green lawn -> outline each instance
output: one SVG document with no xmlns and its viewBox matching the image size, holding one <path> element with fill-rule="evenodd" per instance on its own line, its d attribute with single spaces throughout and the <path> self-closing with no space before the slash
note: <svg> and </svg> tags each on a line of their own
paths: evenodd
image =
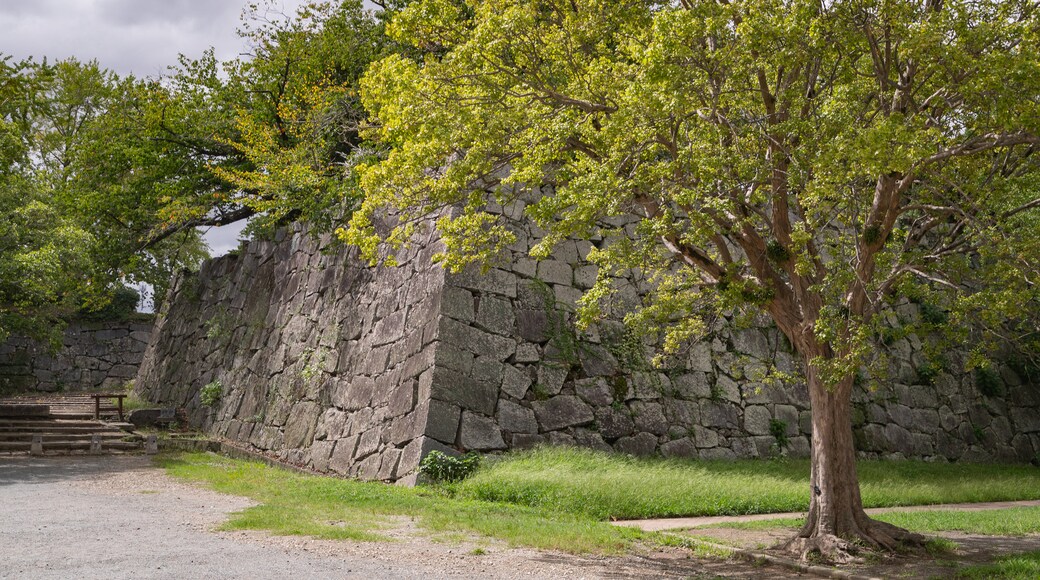
<svg viewBox="0 0 1040 580">
<path fill-rule="evenodd" d="M 280 535 L 305 535 L 330 539 L 387 540 L 379 531 L 391 525 L 393 516 L 415 518 L 419 525 L 431 532 L 451 532 L 462 530 L 503 540 L 512 545 L 561 550 L 574 553 L 621 553 L 637 539 L 654 537 L 636 530 L 620 528 L 579 514 L 555 513 L 537 508 L 451 497 L 443 490 L 435 488 L 410 488 L 299 474 L 257 463 L 234 460 L 211 454 L 196 453 L 160 457 L 158 461 L 173 476 L 205 483 L 217 491 L 251 498 L 260 504 L 232 515 L 222 529 L 261 529 Z"/>
<path fill-rule="evenodd" d="M 1008 556 L 997 559 L 994 563 L 963 568 L 957 571 L 955 578 L 961 579 L 1010 580 L 1034 580 L 1040 577 L 1040 550 L 1021 554 Z"/>
<path fill-rule="evenodd" d="M 488 501 L 496 501 L 585 515 L 599 520 L 768 513 L 802 511 L 808 507 L 809 464 L 807 460 L 760 461 L 699 461 L 634 458 L 572 448 L 544 448 L 512 455 L 483 469 L 454 488 L 459 496 Z M 868 507 L 1040 499 L 1040 469 L 1028 466 L 929 463 L 913 461 L 890 462 L 860 461 L 859 470 L 864 503 Z"/>
<path fill-rule="evenodd" d="M 805 510 L 807 502 L 808 463 L 804 461 L 760 461 L 704 462 L 633 458 L 559 447 L 513 454 L 482 467 L 472 478 L 453 485 L 410 488 L 307 475 L 208 454 L 188 454 L 162 457 L 159 461 L 172 475 L 205 483 L 219 491 L 251 498 L 261 504 L 233 515 L 223 527 L 227 529 L 265 529 L 274 533 L 363 540 L 386 540 L 382 532 L 396 516 L 414 518 L 419 526 L 434 534 L 456 530 L 500 539 L 514 545 L 581 553 L 621 553 L 639 541 L 655 543 L 668 542 L 662 536 L 609 525 L 609 519 L 779 512 Z M 934 464 L 915 462 L 862 462 L 860 470 L 866 504 L 876 506 L 1026 499 L 1040 499 L 1040 470 L 1030 467 Z M 1031 508 L 1005 521 L 986 512 L 969 512 L 940 517 L 917 514 L 897 515 L 916 519 L 892 522 L 923 531 L 954 529 L 952 525 L 991 529 L 996 533 L 1029 533 L 1036 528 L 1040 508 Z"/>
</svg>

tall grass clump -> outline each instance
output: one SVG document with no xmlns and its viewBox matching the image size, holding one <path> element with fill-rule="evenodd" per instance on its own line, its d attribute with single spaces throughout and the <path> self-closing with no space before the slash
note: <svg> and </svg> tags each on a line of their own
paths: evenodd
<svg viewBox="0 0 1040 580">
<path fill-rule="evenodd" d="M 540 448 L 508 455 L 505 459 L 488 465 L 452 488 L 459 496 L 488 501 L 506 502 L 584 515 L 600 520 L 693 516 L 736 515 L 801 511 L 808 509 L 810 464 L 804 459 L 721 461 L 705 461 L 634 457 L 573 448 Z M 867 507 L 1040 499 L 1040 470 L 1029 466 L 862 461 L 858 464 L 864 502 Z"/>
</svg>

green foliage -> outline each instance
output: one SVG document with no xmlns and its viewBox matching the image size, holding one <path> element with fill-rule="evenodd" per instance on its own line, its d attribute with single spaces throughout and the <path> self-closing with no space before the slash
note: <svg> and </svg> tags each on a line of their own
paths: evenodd
<svg viewBox="0 0 1040 580">
<path fill-rule="evenodd" d="M 357 166 L 366 200 L 341 235 L 372 262 L 406 243 L 418 222 L 451 206 L 461 209 L 437 221 L 446 249 L 440 261 L 453 270 L 497 256 L 511 241 L 503 223 L 483 212 L 487 199 L 506 204 L 528 186 L 552 185 L 524 213 L 548 234 L 530 252 L 541 257 L 569 235 L 598 240 L 588 259 L 600 267 L 596 284 L 581 301 L 581 324 L 597 322 L 628 274 L 637 273 L 651 290 L 625 321 L 661 333 L 666 352 L 677 352 L 685 341 L 705 334 L 719 314 L 767 313 L 811 369 L 809 389 L 848 405 L 854 374 L 884 356 L 875 345 L 894 296 L 909 285 L 950 313 L 939 331 L 987 355 L 1002 336 L 1026 336 L 1040 310 L 1039 166 L 1034 150 L 1040 139 L 1040 47 L 1033 3 L 1025 0 L 964 2 L 900 2 L 792 0 L 670 3 L 584 0 L 492 0 L 464 5 L 448 0 L 409 2 L 386 27 L 391 38 L 426 54 L 394 54 L 374 64 L 360 82 L 362 103 L 373 119 L 367 135 L 388 149 L 385 158 Z M 382 230 L 386 211 L 398 217 L 399 227 Z M 885 335 L 890 343 L 904 338 L 907 328 Z M 852 444 L 843 445 L 834 457 L 855 455 Z"/>
<path fill-rule="evenodd" d="M 786 432 L 787 430 L 787 423 L 778 419 L 770 419 L 769 432 L 775 439 L 778 450 L 783 451 L 788 447 L 790 443 Z"/>
<path fill-rule="evenodd" d="M 434 482 L 458 482 L 471 475 L 480 466 L 480 455 L 473 452 L 457 457 L 447 455 L 439 451 L 434 450 L 425 456 L 419 466 L 419 472 Z"/>
<path fill-rule="evenodd" d="M 641 334 L 629 327 L 603 327 L 602 332 L 602 344 L 615 358 L 621 367 L 629 371 L 654 371 L 653 365 L 647 355 L 646 349 Z"/>
<path fill-rule="evenodd" d="M 919 384 L 927 386 L 933 385 L 935 380 L 942 371 L 943 367 L 941 364 L 933 361 L 927 361 L 919 366 L 917 369 L 917 375 Z"/>
<path fill-rule="evenodd" d="M 921 319 L 925 322 L 936 326 L 946 324 L 949 319 L 948 313 L 942 308 L 930 303 L 926 302 L 920 304 Z"/>
<path fill-rule="evenodd" d="M 766 249 L 766 253 L 770 260 L 779 264 L 786 262 L 791 258 L 791 254 L 783 244 L 776 240 L 770 240 L 767 244 Z"/>
<path fill-rule="evenodd" d="M 109 279 L 100 277 L 90 260 L 97 241 L 83 226 L 64 214 L 49 189 L 49 184 L 36 177 L 33 164 L 44 153 L 35 140 L 40 136 L 36 112 L 46 92 L 46 84 L 39 73 L 40 67 L 28 61 L 12 63 L 10 57 L 0 56 L 0 338 L 16 333 L 50 341 L 53 347 L 59 343 L 62 328 L 61 317 L 88 305 L 102 304 Z"/>
<path fill-rule="evenodd" d="M 1005 395 L 1004 383 L 997 371 L 990 367 L 985 366 L 976 368 L 974 372 L 975 386 L 979 393 L 987 397 L 997 397 Z"/>
<path fill-rule="evenodd" d="M 78 317 L 94 320 L 127 320 L 135 315 L 141 298 L 140 293 L 135 289 L 127 287 L 120 287 L 113 291 L 110 301 L 102 308 L 95 310 L 82 310 L 78 313 Z"/>
<path fill-rule="evenodd" d="M 269 6 L 251 5 L 239 34 L 255 51 L 248 57 L 223 64 L 221 74 L 211 60 L 186 63 L 201 72 L 195 74 L 195 81 L 218 82 L 220 97 L 230 101 L 233 118 L 228 131 L 217 138 L 245 163 L 215 167 L 215 174 L 240 192 L 235 200 L 257 212 L 255 229 L 292 218 L 309 222 L 316 231 L 328 231 L 349 216 L 358 199 L 352 165 L 375 154 L 363 145 L 357 130 L 365 115 L 356 95 L 357 81 L 372 61 L 386 53 L 387 43 L 381 25 L 359 0 L 307 3 L 292 17 L 271 20 L 263 15 Z M 227 76 L 227 81 L 213 81 L 217 76 Z"/>
<path fill-rule="evenodd" d="M 569 321 L 566 307 L 558 301 L 552 288 L 542 280 L 535 278 L 529 282 L 531 288 L 542 297 L 543 302 L 542 306 L 547 316 L 547 327 L 548 345 L 554 348 L 553 357 L 555 361 L 571 366 L 579 364 L 580 360 L 580 350 L 583 348 L 573 324 Z"/>
<path fill-rule="evenodd" d="M 201 404 L 207 407 L 213 407 L 217 405 L 221 399 L 223 394 L 223 385 L 218 379 L 203 386 L 200 390 L 200 400 Z"/>
<path fill-rule="evenodd" d="M 1003 509 L 972 511 L 934 510 L 907 512 L 890 512 L 878 515 L 878 519 L 904 528 L 923 533 L 949 532 L 954 531 L 972 534 L 1004 536 L 1024 536 L 1040 533 L 1040 507 L 1024 507 Z"/>
</svg>

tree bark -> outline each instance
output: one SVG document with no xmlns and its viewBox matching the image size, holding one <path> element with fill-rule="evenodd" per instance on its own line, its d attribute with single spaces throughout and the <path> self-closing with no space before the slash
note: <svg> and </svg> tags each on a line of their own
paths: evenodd
<svg viewBox="0 0 1040 580">
<path fill-rule="evenodd" d="M 805 560 L 820 558 L 841 563 L 853 561 L 861 548 L 891 551 L 922 546 L 924 537 L 895 526 L 869 518 L 863 508 L 856 469 L 856 454 L 852 432 L 851 409 L 852 376 L 835 385 L 827 385 L 812 364 L 813 356 L 803 353 L 812 414 L 812 435 L 810 491 L 811 496 L 808 516 L 804 526 L 795 537 L 779 546 Z"/>
</svg>

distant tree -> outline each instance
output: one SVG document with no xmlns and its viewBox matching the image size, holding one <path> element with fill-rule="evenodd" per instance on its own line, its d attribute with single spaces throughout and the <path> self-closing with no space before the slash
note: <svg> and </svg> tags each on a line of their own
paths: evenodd
<svg viewBox="0 0 1040 580">
<path fill-rule="evenodd" d="M 218 62 L 211 49 L 195 60 L 184 56 L 162 79 L 119 79 L 94 63 L 64 61 L 39 67 L 39 78 L 46 89 L 36 109 L 38 176 L 48 183 L 65 210 L 79 217 L 96 237 L 96 267 L 129 283 L 147 282 L 154 287 L 156 307 L 162 302 L 172 273 L 183 267 L 195 268 L 207 254 L 198 229 L 252 219 L 254 231 L 294 220 L 310 221 L 317 229 L 331 230 L 333 221 L 348 216 L 358 197 L 349 168 L 360 155 L 356 124 L 364 116 L 356 95 L 356 80 L 383 49 L 382 28 L 358 1 L 310 3 L 293 16 L 273 13 L 273 1 L 248 7 L 241 32 L 252 52 L 229 62 Z"/>
<path fill-rule="evenodd" d="M 12 62 L 8 56 L 0 59 L 0 340 L 16 333 L 56 343 L 60 338 L 61 316 L 99 298 L 98 283 L 92 276 L 90 253 L 94 240 L 89 233 L 61 214 L 34 178 L 31 168 L 34 162 L 32 145 L 34 100 L 41 88 L 33 74 L 33 62 Z"/>
<path fill-rule="evenodd" d="M 462 203 L 466 211 L 438 223 L 447 251 L 441 258 L 449 269 L 490 257 L 514 236 L 484 211 L 484 185 L 500 183 L 498 202 L 508 202 L 515 185 L 552 183 L 552 192 L 526 212 L 549 232 L 531 254 L 544 257 L 562 237 L 601 234 L 614 242 L 589 255 L 600 266 L 598 284 L 583 299 L 582 322 L 596 321 L 599 301 L 610 294 L 613 276 L 637 266 L 656 286 L 651 303 L 628 319 L 668 326 L 663 345 L 670 350 L 705 331 L 704 312 L 756 311 L 768 314 L 802 359 L 812 408 L 812 467 L 808 521 L 787 548 L 845 560 L 861 546 L 888 550 L 921 538 L 868 517 L 862 509 L 851 426 L 851 394 L 856 370 L 871 360 L 887 307 L 899 296 L 927 294 L 961 317 L 972 310 L 994 330 L 1035 301 L 1037 287 L 1040 117 L 1040 30 L 1036 3 L 1022 0 L 885 2 L 874 0 L 599 1 L 595 0 L 486 1 L 425 0 L 409 4 L 390 24 L 390 36 L 426 50 L 422 60 L 393 55 L 374 65 L 362 83 L 364 104 L 374 118 L 373 136 L 391 148 L 386 159 L 362 169 L 365 204 L 344 236 L 375 260 L 380 241 L 401 245 L 416 221 L 438 207 Z M 376 235 L 374 215 L 389 205 L 402 219 L 392 232 Z M 629 214 L 641 218 L 634 231 L 613 227 L 604 218 Z"/>
</svg>

